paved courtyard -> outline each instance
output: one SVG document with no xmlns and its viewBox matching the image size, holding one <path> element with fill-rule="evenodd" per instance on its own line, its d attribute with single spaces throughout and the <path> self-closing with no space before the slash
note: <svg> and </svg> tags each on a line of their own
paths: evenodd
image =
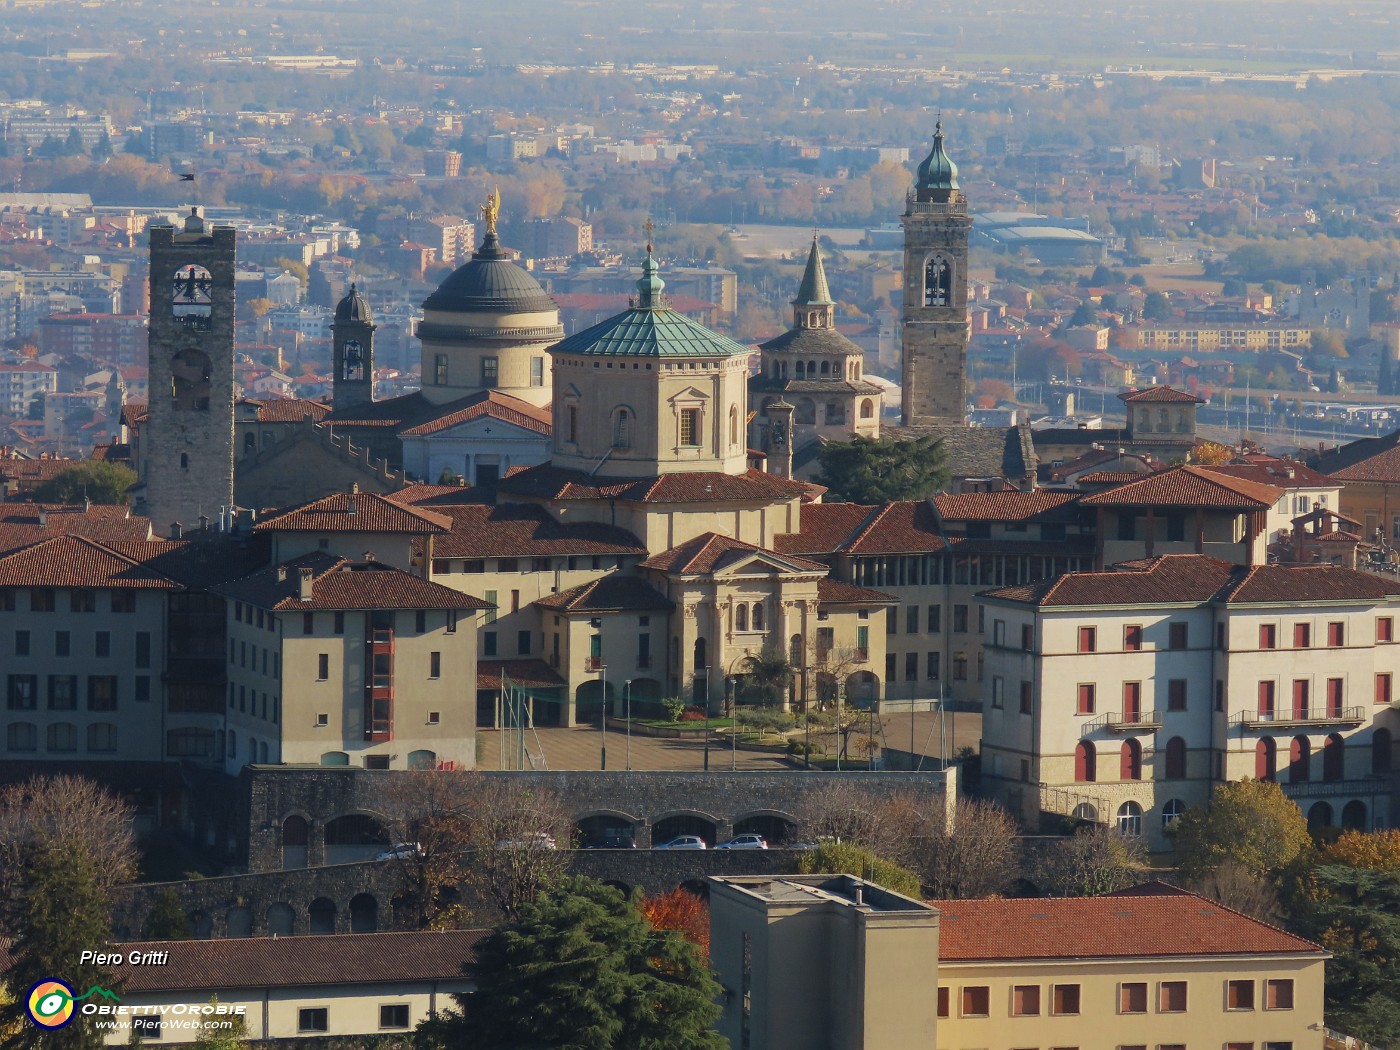
<svg viewBox="0 0 1400 1050">
<path fill-rule="evenodd" d="M 601 746 L 606 743 L 608 770 L 690 771 L 703 769 L 705 748 L 701 740 L 631 736 L 610 728 L 604 737 L 596 725 L 570 728 L 543 728 L 526 732 L 525 747 L 529 754 L 525 767 L 558 770 L 599 770 Z M 914 752 L 937 761 L 940 751 L 939 717 L 931 712 L 888 716 L 881 719 L 885 746 L 908 752 L 912 735 Z M 740 750 L 732 753 L 717 736 L 710 745 L 710 768 L 714 770 L 743 769 L 769 772 L 796 768 L 781 755 Z M 478 730 L 484 749 L 479 766 L 484 769 L 517 768 L 518 740 L 514 735 L 494 730 Z M 965 745 L 977 749 L 981 726 L 980 713 L 947 713 L 942 733 L 950 759 Z M 863 755 L 852 762 L 853 768 L 864 768 Z M 502 759 L 501 748 L 516 752 Z M 850 746 L 854 750 L 857 735 L 853 731 Z"/>
</svg>

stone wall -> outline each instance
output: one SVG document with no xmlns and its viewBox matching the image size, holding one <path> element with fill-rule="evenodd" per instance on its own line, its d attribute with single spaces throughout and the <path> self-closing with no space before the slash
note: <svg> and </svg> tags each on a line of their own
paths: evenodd
<svg viewBox="0 0 1400 1050">
<path fill-rule="evenodd" d="M 616 826 L 629 828 L 639 848 L 653 845 L 653 830 L 660 824 L 663 836 L 682 824 L 701 827 L 714 842 L 730 837 L 737 825 L 785 827 L 795 826 L 803 798 L 815 788 L 840 780 L 879 793 L 912 792 L 921 796 L 950 824 L 956 795 L 956 771 L 941 772 L 693 772 L 591 771 L 569 772 L 486 772 L 485 777 L 511 777 L 559 792 L 568 800 L 577 821 L 600 816 Z M 241 775 L 241 794 L 247 799 L 246 866 L 252 872 L 275 871 L 285 865 L 281 831 L 288 818 L 301 817 L 310 827 L 305 854 L 296 856 L 297 865 L 326 863 L 325 825 L 333 819 L 353 813 L 379 817 L 385 779 L 406 773 L 334 767 L 247 767 Z"/>
</svg>

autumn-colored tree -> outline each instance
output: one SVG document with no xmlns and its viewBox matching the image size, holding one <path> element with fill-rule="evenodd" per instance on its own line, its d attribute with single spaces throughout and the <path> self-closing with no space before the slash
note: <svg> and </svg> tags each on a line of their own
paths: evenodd
<svg viewBox="0 0 1400 1050">
<path fill-rule="evenodd" d="M 1337 839 L 1320 850 L 1317 859 L 1319 865 L 1333 864 L 1378 871 L 1400 873 L 1400 829 L 1384 829 L 1367 833 L 1353 830 L 1346 831 Z"/>
<path fill-rule="evenodd" d="M 1189 882 L 1204 879 L 1229 860 L 1259 880 L 1282 869 L 1312 847 L 1306 820 L 1298 807 L 1275 782 L 1247 779 L 1218 785 L 1207 807 L 1192 807 L 1170 829 L 1177 849 L 1182 873 Z"/>
<path fill-rule="evenodd" d="M 679 933 L 696 946 L 702 962 L 708 963 L 710 946 L 709 908 L 707 903 L 698 895 L 678 886 L 666 893 L 641 899 L 638 906 L 653 928 L 659 930 L 671 930 Z"/>
<path fill-rule="evenodd" d="M 1188 455 L 1188 463 L 1204 465 L 1222 465 L 1231 462 L 1236 456 L 1235 450 L 1221 443 L 1202 439 L 1197 441 Z"/>
</svg>

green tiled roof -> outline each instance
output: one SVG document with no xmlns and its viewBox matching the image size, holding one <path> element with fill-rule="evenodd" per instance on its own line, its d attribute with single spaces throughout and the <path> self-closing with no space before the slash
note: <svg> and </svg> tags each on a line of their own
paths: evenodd
<svg viewBox="0 0 1400 1050">
<path fill-rule="evenodd" d="M 706 358 L 725 357 L 752 353 L 750 348 L 717 333 L 667 306 L 661 294 L 664 284 L 656 274 L 656 263 L 649 253 L 638 285 L 639 297 L 633 307 L 555 344 L 550 352 L 610 357 L 653 358 Z"/>
<path fill-rule="evenodd" d="M 792 302 L 796 305 L 835 305 L 831 296 L 816 238 L 814 236 L 803 278 L 796 297 Z"/>
</svg>

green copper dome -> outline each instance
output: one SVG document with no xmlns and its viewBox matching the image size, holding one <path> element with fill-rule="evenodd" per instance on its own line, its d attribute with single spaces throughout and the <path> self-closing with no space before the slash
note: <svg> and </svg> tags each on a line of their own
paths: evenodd
<svg viewBox="0 0 1400 1050">
<path fill-rule="evenodd" d="M 683 314 L 671 309 L 662 294 L 665 285 L 657 273 L 657 265 L 649 246 L 643 266 L 643 276 L 637 283 L 638 297 L 628 310 L 564 339 L 550 348 L 551 353 L 577 354 L 606 357 L 649 358 L 712 358 L 751 354 L 750 348 L 712 331 Z"/>
<path fill-rule="evenodd" d="M 931 201 L 946 203 L 959 188 L 957 167 L 948 156 L 944 148 L 944 137 L 940 120 L 936 125 L 931 152 L 919 166 L 915 185 L 917 200 L 925 202 Z"/>
<path fill-rule="evenodd" d="M 814 236 L 803 277 L 796 298 L 792 301 L 793 305 L 822 306 L 835 305 L 831 296 L 816 238 Z"/>
</svg>

